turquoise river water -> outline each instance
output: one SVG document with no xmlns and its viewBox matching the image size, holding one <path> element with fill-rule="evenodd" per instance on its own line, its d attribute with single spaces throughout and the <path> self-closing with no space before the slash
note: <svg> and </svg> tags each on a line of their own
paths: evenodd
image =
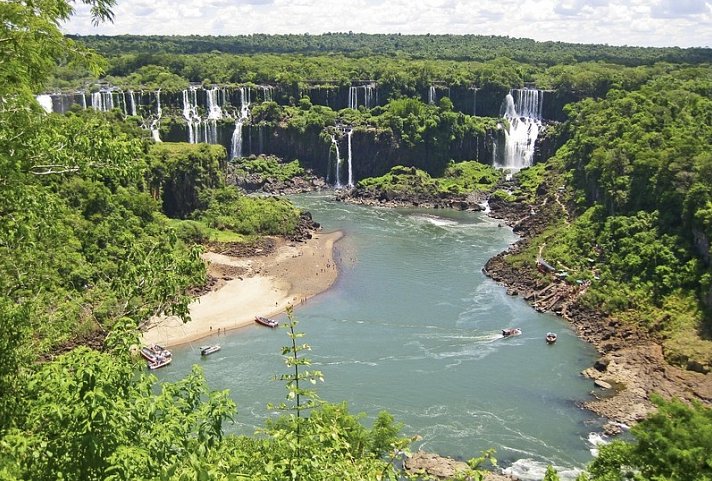
<svg viewBox="0 0 712 481">
<path fill-rule="evenodd" d="M 309 356 L 326 377 L 317 387 L 320 397 L 331 402 L 348 401 L 351 412 L 366 412 L 366 424 L 381 410 L 387 410 L 404 425 L 404 434 L 422 437 L 413 447 L 463 459 L 474 457 L 493 447 L 501 464 L 524 479 L 541 479 L 547 462 L 560 468 L 564 478 L 570 479 L 591 459 L 592 433 L 600 429 L 600 420 L 576 404 L 589 398 L 592 384 L 579 374 L 595 360 L 595 349 L 577 338 L 564 321 L 552 315 L 537 313 L 521 299 L 506 295 L 505 289 L 481 274 L 485 261 L 517 240 L 511 230 L 482 214 L 447 210 L 385 209 L 349 205 L 331 201 L 332 194 L 294 196 L 294 203 L 310 211 L 325 231 L 342 230 L 346 236 L 337 243 L 336 252 L 340 274 L 333 288 L 294 309 L 311 350 Z M 174 349 L 174 362 L 157 373 L 163 381 L 184 377 L 194 363 L 201 364 L 212 389 L 229 389 L 238 407 L 234 432 L 251 433 L 274 413 L 267 410 L 267 403 L 279 403 L 285 396 L 284 386 L 271 378 L 286 371 L 280 352 L 289 341 L 283 329 L 270 329 L 255 325 Z M 221 343 L 222 351 L 201 360 L 198 346 L 211 343 Z M 523 335 L 503 340 L 500 330 L 505 327 L 522 327 Z M 559 334 L 557 344 L 547 345 L 543 337 L 550 330 Z"/>
</svg>

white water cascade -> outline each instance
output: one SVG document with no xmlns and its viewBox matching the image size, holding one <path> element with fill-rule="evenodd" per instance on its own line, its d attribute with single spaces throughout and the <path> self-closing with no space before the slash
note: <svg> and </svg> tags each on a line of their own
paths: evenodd
<svg viewBox="0 0 712 481">
<path fill-rule="evenodd" d="M 161 142 L 159 129 L 162 112 L 160 97 L 160 88 L 155 92 L 156 98 L 156 118 L 151 121 L 149 128 L 151 132 L 153 140 L 158 143 Z"/>
<path fill-rule="evenodd" d="M 251 101 L 250 91 L 248 87 L 240 87 L 241 102 L 241 106 L 239 115 L 235 122 L 235 129 L 232 135 L 231 144 L 231 160 L 242 156 L 243 143 L 242 130 L 244 122 L 248 118 Z"/>
<path fill-rule="evenodd" d="M 101 91 L 92 93 L 91 100 L 91 104 L 92 108 L 96 111 L 106 112 L 112 110 L 114 107 L 112 92 L 108 91 Z"/>
<path fill-rule="evenodd" d="M 133 90 L 129 90 L 129 97 L 131 113 L 132 116 L 137 116 L 137 105 L 135 97 L 134 92 Z"/>
<path fill-rule="evenodd" d="M 201 119 L 198 111 L 197 102 L 197 93 L 195 88 L 192 87 L 182 91 L 183 111 L 183 115 L 186 121 L 188 128 L 189 143 L 193 144 L 199 142 Z"/>
<path fill-rule="evenodd" d="M 162 111 L 160 93 L 160 89 L 158 89 L 155 93 L 157 101 L 157 115 L 159 119 L 162 117 Z"/>
<path fill-rule="evenodd" d="M 341 162 L 340 153 L 338 142 L 335 135 L 332 134 L 331 137 L 332 144 L 334 145 L 336 153 L 336 162 L 335 176 L 336 178 L 335 185 L 336 189 L 341 187 L 340 178 L 340 166 Z"/>
<path fill-rule="evenodd" d="M 347 133 L 348 145 L 348 185 L 349 189 L 354 187 L 353 175 L 352 164 L 352 140 L 353 130 L 349 129 Z"/>
<path fill-rule="evenodd" d="M 210 144 L 218 144 L 217 121 L 223 118 L 223 114 L 220 102 L 221 92 L 224 101 L 224 92 L 216 87 L 206 90 L 207 114 L 207 120 L 203 123 L 204 129 L 203 141 Z"/>
<path fill-rule="evenodd" d="M 53 111 L 53 105 L 51 96 L 46 94 L 41 94 L 43 95 L 37 95 L 36 98 L 37 101 L 44 110 L 48 113 L 52 113 Z"/>
<path fill-rule="evenodd" d="M 435 86 L 430 85 L 428 95 L 428 103 L 432 105 L 436 103 L 437 97 Z"/>
<path fill-rule="evenodd" d="M 266 85 L 261 86 L 261 87 L 263 94 L 263 101 L 266 102 L 271 102 L 273 99 L 273 93 L 274 87 L 267 85 Z"/>
<path fill-rule="evenodd" d="M 499 156 L 494 148 L 494 166 L 511 171 L 516 171 L 532 165 L 535 145 L 541 126 L 542 101 L 543 97 L 541 91 L 533 89 L 516 89 L 507 94 L 504 104 L 504 116 L 509 124 L 509 128 L 504 130 L 505 144 L 503 152 Z"/>
<path fill-rule="evenodd" d="M 356 110 L 360 106 L 359 101 L 361 96 L 358 92 L 363 91 L 363 98 L 364 100 L 363 105 L 368 109 L 375 107 L 378 103 L 378 91 L 375 83 L 370 83 L 372 84 L 357 86 L 353 86 L 349 88 L 349 103 L 348 108 Z"/>
</svg>

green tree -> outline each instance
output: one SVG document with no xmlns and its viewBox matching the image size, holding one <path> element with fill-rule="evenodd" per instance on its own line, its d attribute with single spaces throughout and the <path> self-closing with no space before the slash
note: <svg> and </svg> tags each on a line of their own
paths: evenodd
<svg viewBox="0 0 712 481">
<path fill-rule="evenodd" d="M 632 428 L 633 441 L 615 441 L 602 447 L 598 456 L 589 467 L 591 481 L 657 480 L 676 481 L 707 481 L 712 479 L 712 409 L 695 402 L 689 406 L 678 400 L 664 401 L 657 396 L 654 401 L 658 408 L 656 412 Z"/>
</svg>

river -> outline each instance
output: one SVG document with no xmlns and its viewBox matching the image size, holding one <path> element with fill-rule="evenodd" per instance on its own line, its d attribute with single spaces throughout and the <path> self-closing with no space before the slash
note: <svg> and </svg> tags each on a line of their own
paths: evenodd
<svg viewBox="0 0 712 481">
<path fill-rule="evenodd" d="M 332 194 L 313 194 L 293 197 L 294 203 L 309 210 L 326 231 L 341 230 L 346 234 L 335 249 L 341 275 L 330 290 L 295 308 L 298 327 L 313 350 L 307 354 L 326 377 L 316 387 L 322 399 L 334 402 L 348 400 L 351 412 L 365 412 L 367 424 L 380 410 L 387 410 L 404 425 L 403 434 L 421 436 L 415 447 L 466 460 L 494 447 L 501 465 L 524 479 L 541 479 L 547 462 L 559 467 L 569 480 L 591 459 L 591 433 L 600 429 L 600 420 L 576 404 L 588 398 L 593 385 L 579 374 L 597 358 L 594 348 L 577 338 L 563 320 L 552 315 L 537 313 L 520 298 L 508 296 L 503 288 L 482 274 L 485 261 L 517 240 L 511 230 L 483 214 L 448 210 L 386 209 L 350 205 L 331 201 Z M 270 330 L 256 325 L 204 341 L 221 343 L 222 351 L 200 360 L 197 343 L 174 349 L 174 363 L 157 373 L 162 380 L 174 380 L 185 376 L 193 363 L 201 363 L 212 389 L 229 389 L 238 407 L 235 432 L 251 433 L 271 414 L 265 405 L 282 401 L 287 391 L 273 377 L 286 371 L 280 352 L 289 341 L 283 329 Z M 523 335 L 502 339 L 501 328 L 520 327 Z M 558 332 L 558 342 L 548 346 L 544 338 L 548 330 Z"/>
</svg>

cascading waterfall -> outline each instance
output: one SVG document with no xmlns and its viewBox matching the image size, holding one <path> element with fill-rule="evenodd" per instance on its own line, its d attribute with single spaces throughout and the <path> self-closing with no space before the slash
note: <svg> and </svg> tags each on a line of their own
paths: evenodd
<svg viewBox="0 0 712 481">
<path fill-rule="evenodd" d="M 348 145 L 348 187 L 353 189 L 354 185 L 353 177 L 352 162 L 352 138 L 353 130 L 349 129 L 347 133 Z"/>
<path fill-rule="evenodd" d="M 186 121 L 188 128 L 188 141 L 192 144 L 199 142 L 201 119 L 198 112 L 197 101 L 197 91 L 193 87 L 182 91 L 183 109 L 183 115 Z"/>
<path fill-rule="evenodd" d="M 52 113 L 53 111 L 53 104 L 51 96 L 46 94 L 42 94 L 35 97 L 37 101 L 44 110 L 48 113 Z"/>
<path fill-rule="evenodd" d="M 432 105 L 436 103 L 437 97 L 435 86 L 430 85 L 428 95 L 428 103 Z"/>
<path fill-rule="evenodd" d="M 497 155 L 497 148 L 493 150 L 494 160 L 493 164 L 497 167 L 513 171 L 517 171 L 523 168 L 531 166 L 533 158 L 535 143 L 541 126 L 542 96 L 540 91 L 533 89 L 516 89 L 507 94 L 504 104 L 504 117 L 508 120 L 509 128 L 504 130 L 505 140 L 504 150 L 501 155 Z"/>
<path fill-rule="evenodd" d="M 368 110 L 374 107 L 378 104 L 378 91 L 375 83 L 370 83 L 372 84 L 357 86 L 351 86 L 349 89 L 349 108 L 354 110 L 358 109 L 359 103 L 359 91 L 363 89 L 364 105 Z"/>
<path fill-rule="evenodd" d="M 335 174 L 336 178 L 335 187 L 339 188 L 341 187 L 340 178 L 340 167 L 341 161 L 339 147 L 337 140 L 335 135 L 331 135 L 331 141 L 335 148 L 336 154 L 336 165 Z"/>
<path fill-rule="evenodd" d="M 249 109 L 251 102 L 250 91 L 248 87 L 240 87 L 241 105 L 239 117 L 235 120 L 235 129 L 232 136 L 231 143 L 231 160 L 242 156 L 242 146 L 243 142 L 242 129 L 244 122 L 249 117 Z"/>
<path fill-rule="evenodd" d="M 129 96 L 131 111 L 131 115 L 133 116 L 137 116 L 137 105 L 135 97 L 134 92 L 133 90 L 129 90 Z"/>
<path fill-rule="evenodd" d="M 155 94 L 156 94 L 157 104 L 157 115 L 159 119 L 160 119 L 162 115 L 161 100 L 160 93 L 160 89 L 158 89 Z"/>
<path fill-rule="evenodd" d="M 219 98 L 220 89 L 214 87 L 206 91 L 208 116 L 204 124 L 204 141 L 211 144 L 218 144 L 217 125 L 217 121 L 223 118 L 222 107 L 221 109 Z"/>
<path fill-rule="evenodd" d="M 477 94 L 478 88 L 474 87 L 476 88 L 473 88 L 473 116 L 476 116 L 477 98 Z"/>
<path fill-rule="evenodd" d="M 121 91 L 122 106 L 122 110 L 124 117 L 128 116 L 128 105 L 127 101 L 126 92 L 125 91 Z"/>
<path fill-rule="evenodd" d="M 158 143 L 161 142 L 159 129 L 162 112 L 160 97 L 160 88 L 155 93 L 157 102 L 156 107 L 156 113 L 157 117 L 151 121 L 149 128 L 151 132 L 153 140 Z"/>
<path fill-rule="evenodd" d="M 91 104 L 92 108 L 96 111 L 106 112 L 112 110 L 114 107 L 112 92 L 108 91 L 100 91 L 92 93 L 91 99 Z"/>
</svg>

